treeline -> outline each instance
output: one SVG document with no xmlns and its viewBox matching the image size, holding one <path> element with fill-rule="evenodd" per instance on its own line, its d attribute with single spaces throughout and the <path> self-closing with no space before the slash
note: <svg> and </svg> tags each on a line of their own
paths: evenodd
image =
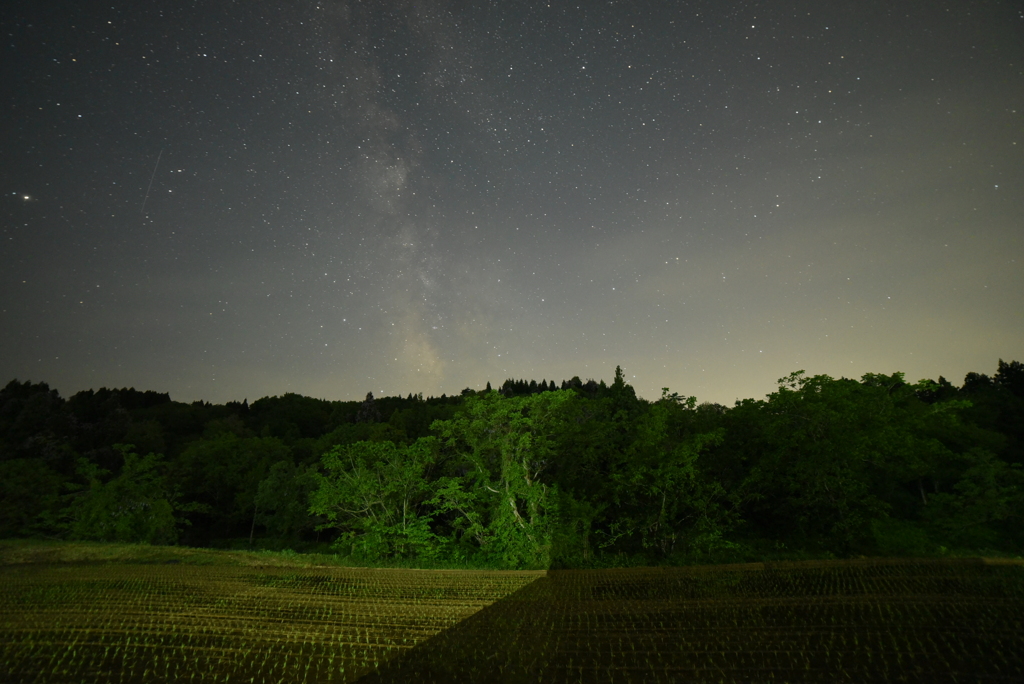
<svg viewBox="0 0 1024 684">
<path fill-rule="evenodd" d="M 792 373 L 764 400 L 748 399 L 727 407 L 664 391 L 656 402 L 638 398 L 617 367 L 613 382 L 506 380 L 500 387 L 424 399 L 421 394 L 334 403 L 293 394 L 219 405 L 173 402 L 167 394 L 119 388 L 80 392 L 65 400 L 45 384 L 13 381 L 0 391 L 0 535 L 218 546 L 239 545 L 332 551 L 363 562 L 514 567 L 568 567 L 754 560 L 763 558 L 994 552 L 1020 554 L 1024 539 L 1024 364 L 1000 361 L 993 377 L 970 372 L 959 388 L 944 379 L 907 383 L 902 374 L 868 374 L 858 380 Z"/>
</svg>

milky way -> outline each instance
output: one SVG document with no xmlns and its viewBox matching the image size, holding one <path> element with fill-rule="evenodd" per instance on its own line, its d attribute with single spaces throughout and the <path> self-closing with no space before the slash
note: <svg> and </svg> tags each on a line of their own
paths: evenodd
<svg viewBox="0 0 1024 684">
<path fill-rule="evenodd" d="M 798 369 L 838 376 L 903 371 L 912 379 L 992 371 L 998 359 L 1023 358 L 1024 208 L 1024 16 L 1010 3 L 789 3 L 284 2 L 186 3 L 159 0 L 149 3 L 51 3 L 7 13 L 0 211 L 0 379 L 46 381 L 65 394 L 91 387 L 126 386 L 170 392 L 173 399 L 222 401 L 293 392 L 338 400 L 376 394 L 447 394 L 513 379 L 606 378 L 620 365 L 641 395 L 656 399 L 662 387 L 721 404 L 770 392 L 776 379 Z"/>
</svg>

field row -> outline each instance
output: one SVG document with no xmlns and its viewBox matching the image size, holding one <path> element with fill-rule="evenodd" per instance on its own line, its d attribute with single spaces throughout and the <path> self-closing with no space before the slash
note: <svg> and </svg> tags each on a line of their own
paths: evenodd
<svg viewBox="0 0 1024 684">
<path fill-rule="evenodd" d="M 364 678 L 365 682 L 501 681 L 506 682 L 593 682 L 908 681 L 931 682 L 1024 681 L 1024 567 L 990 567 L 979 563 L 877 562 L 782 567 L 697 569 L 690 568 L 554 572 L 473 616 Z"/>
<path fill-rule="evenodd" d="M 142 565 L 0 566 L 0 678 L 3 682 L 149 682 L 158 681 L 283 682 L 593 682 L 906 681 L 931 682 L 1024 682 L 1024 566 L 962 561 L 851 561 L 847 562 L 533 573 L 336 569 L 271 569 Z"/>
<path fill-rule="evenodd" d="M 186 680 L 255 682 L 349 682 L 535 579 L 541 573 L 507 573 L 345 569 L 264 569 L 229 567 L 85 565 L 0 567 L 0 680 L 7 682 L 141 682 Z"/>
</svg>

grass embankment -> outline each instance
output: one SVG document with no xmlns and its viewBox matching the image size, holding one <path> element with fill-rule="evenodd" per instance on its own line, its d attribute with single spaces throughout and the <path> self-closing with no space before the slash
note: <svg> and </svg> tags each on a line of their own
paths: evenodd
<svg viewBox="0 0 1024 684">
<path fill-rule="evenodd" d="M 0 680 L 7 682 L 150 682 L 154 681 L 323 682 L 645 682 L 1024 681 L 1024 565 L 1021 561 L 876 559 L 764 563 L 724 566 L 535 572 L 445 571 L 343 568 L 298 555 L 110 545 L 0 542 Z"/>
<path fill-rule="evenodd" d="M 0 540 L 0 565 L 61 563 L 110 563 L 216 565 L 262 567 L 312 567 L 339 564 L 337 557 L 329 554 L 299 554 L 292 552 L 221 550 L 172 546 L 154 546 L 138 544 L 128 544 L 26 540 Z"/>
</svg>

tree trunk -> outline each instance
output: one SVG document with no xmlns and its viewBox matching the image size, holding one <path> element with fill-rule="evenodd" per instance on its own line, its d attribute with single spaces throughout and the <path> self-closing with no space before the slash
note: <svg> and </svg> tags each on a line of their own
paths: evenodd
<svg viewBox="0 0 1024 684">
<path fill-rule="evenodd" d="M 249 541 L 249 545 L 251 548 L 253 541 L 255 524 L 258 510 L 258 505 L 254 505 L 254 511 L 250 533 Z"/>
</svg>

